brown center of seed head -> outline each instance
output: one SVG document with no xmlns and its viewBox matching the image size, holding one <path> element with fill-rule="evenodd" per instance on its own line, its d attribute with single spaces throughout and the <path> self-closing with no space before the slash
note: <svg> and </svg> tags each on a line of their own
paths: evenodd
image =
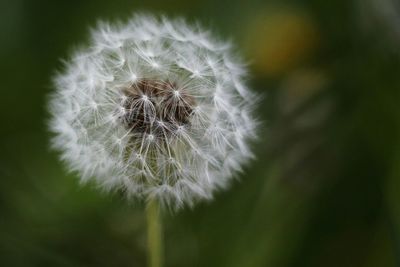
<svg viewBox="0 0 400 267">
<path fill-rule="evenodd" d="M 142 134 L 151 134 L 158 138 L 163 138 L 177 130 L 181 126 L 188 125 L 195 103 L 194 97 L 188 94 L 185 89 L 178 88 L 175 82 L 145 79 L 141 79 L 123 91 L 127 98 L 124 102 L 125 114 L 122 119 L 124 123 L 132 132 Z"/>
</svg>

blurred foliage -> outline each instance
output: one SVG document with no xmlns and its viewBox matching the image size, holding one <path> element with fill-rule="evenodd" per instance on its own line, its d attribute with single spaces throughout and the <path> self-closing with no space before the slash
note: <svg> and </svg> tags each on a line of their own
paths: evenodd
<svg viewBox="0 0 400 267">
<path fill-rule="evenodd" d="M 213 202 L 200 204 L 192 210 L 184 210 L 175 214 L 164 214 L 167 266 L 181 266 L 286 267 L 293 266 L 388 267 L 400 265 L 400 57 L 400 5 L 394 0 L 289 1 L 255 0 L 190 1 L 176 0 L 129 1 L 125 0 L 101 1 L 1 0 L 0 5 L 0 51 L 1 89 L 0 121 L 0 266 L 145 266 L 146 236 L 142 203 L 128 203 L 117 196 L 105 195 L 89 186 L 79 187 L 76 176 L 68 174 L 53 152 L 48 150 L 49 134 L 46 129 L 46 96 L 51 90 L 51 77 L 74 46 L 86 42 L 89 25 L 93 26 L 98 19 L 125 19 L 134 11 L 162 12 L 171 15 L 183 15 L 192 21 L 197 19 L 225 38 L 230 36 L 247 56 L 252 74 L 250 85 L 264 96 L 259 109 L 259 117 L 263 122 L 259 143 L 254 146 L 258 159 L 254 161 L 228 191 L 219 193 Z"/>
</svg>

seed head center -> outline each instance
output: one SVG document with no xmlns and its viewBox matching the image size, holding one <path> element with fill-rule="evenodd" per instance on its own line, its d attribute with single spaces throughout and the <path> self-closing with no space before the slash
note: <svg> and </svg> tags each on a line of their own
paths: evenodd
<svg viewBox="0 0 400 267">
<path fill-rule="evenodd" d="M 125 126 L 131 131 L 135 133 L 154 137 L 160 139 L 170 136 L 175 132 L 190 124 L 190 118 L 195 107 L 195 101 L 194 97 L 188 94 L 184 88 L 179 88 L 176 83 L 169 81 L 141 79 L 123 90 L 123 106 L 125 113 L 121 118 Z"/>
</svg>

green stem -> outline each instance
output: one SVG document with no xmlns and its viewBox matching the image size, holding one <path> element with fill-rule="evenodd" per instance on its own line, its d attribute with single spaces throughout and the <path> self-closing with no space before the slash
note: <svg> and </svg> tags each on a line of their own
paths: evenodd
<svg viewBox="0 0 400 267">
<path fill-rule="evenodd" d="M 161 217 L 159 204 L 154 198 L 147 203 L 146 211 L 147 221 L 148 255 L 148 267 L 162 267 L 163 257 L 163 243 Z"/>
</svg>

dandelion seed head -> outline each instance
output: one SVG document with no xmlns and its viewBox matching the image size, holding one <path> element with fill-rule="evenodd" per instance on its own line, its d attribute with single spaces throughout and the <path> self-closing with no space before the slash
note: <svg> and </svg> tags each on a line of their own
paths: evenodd
<svg viewBox="0 0 400 267">
<path fill-rule="evenodd" d="M 232 56 L 230 45 L 218 41 L 208 32 L 196 27 L 192 27 L 180 19 L 173 20 L 145 15 L 136 15 L 130 20 L 117 26 L 101 22 L 92 32 L 90 46 L 75 53 L 67 62 L 64 70 L 55 77 L 54 82 L 56 89 L 50 100 L 51 121 L 50 127 L 53 134 L 53 146 L 61 152 L 61 157 L 68 165 L 71 171 L 79 172 L 82 182 L 93 181 L 106 191 L 123 191 L 128 196 L 142 199 L 157 198 L 161 203 L 174 208 L 193 204 L 200 200 L 211 199 L 215 190 L 225 188 L 231 179 L 253 155 L 249 146 L 250 141 L 255 137 L 257 123 L 253 115 L 256 97 L 246 86 L 244 81 L 246 72 L 242 63 Z"/>
</svg>

